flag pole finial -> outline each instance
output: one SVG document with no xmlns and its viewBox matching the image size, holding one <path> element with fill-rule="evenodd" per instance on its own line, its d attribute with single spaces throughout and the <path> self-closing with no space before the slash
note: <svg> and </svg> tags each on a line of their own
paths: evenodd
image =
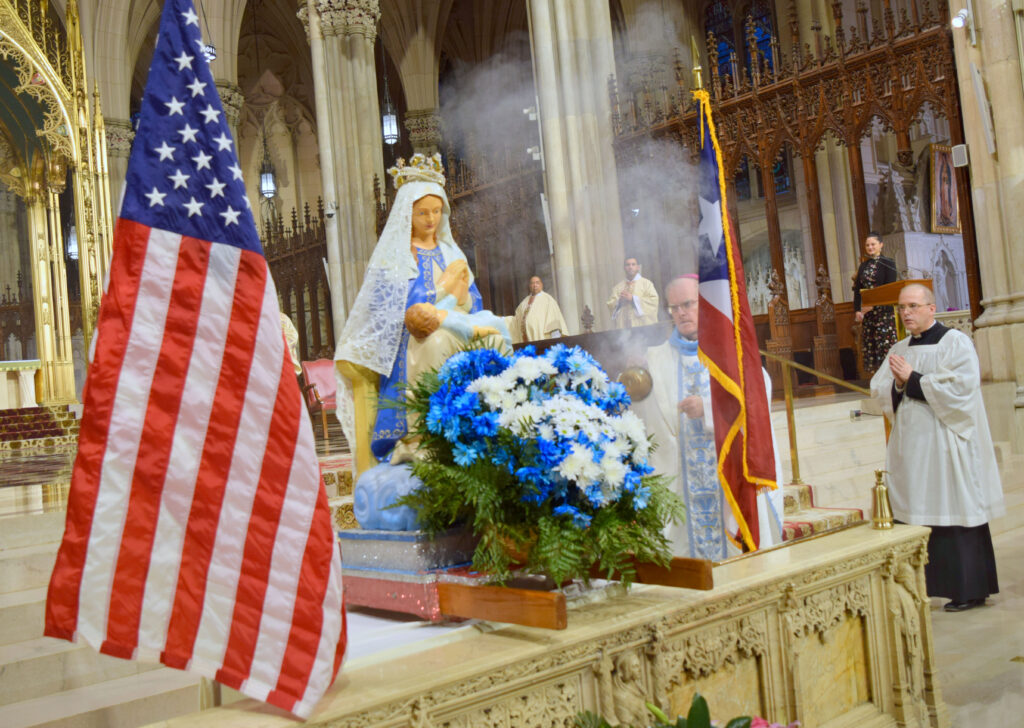
<svg viewBox="0 0 1024 728">
<path fill-rule="evenodd" d="M 691 53 L 691 61 L 693 65 L 692 71 L 693 75 L 693 89 L 698 90 L 703 89 L 702 72 L 701 60 L 697 44 L 695 38 L 691 35 L 690 41 Z"/>
</svg>

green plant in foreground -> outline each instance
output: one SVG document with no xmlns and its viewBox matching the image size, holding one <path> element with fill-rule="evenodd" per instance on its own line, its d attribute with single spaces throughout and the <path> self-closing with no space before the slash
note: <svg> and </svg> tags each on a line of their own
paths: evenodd
<svg viewBox="0 0 1024 728">
<path fill-rule="evenodd" d="M 699 693 L 694 696 L 687 716 L 678 716 L 674 722 L 661 710 L 651 703 L 646 704 L 654 719 L 648 728 L 711 728 L 712 724 L 709 710 L 706 700 Z M 578 713 L 575 723 L 576 728 L 616 728 L 602 717 L 589 711 Z M 725 728 L 751 728 L 753 719 L 749 717 L 737 717 L 726 723 Z M 644 728 L 640 727 L 619 725 L 617 728 Z"/>
</svg>

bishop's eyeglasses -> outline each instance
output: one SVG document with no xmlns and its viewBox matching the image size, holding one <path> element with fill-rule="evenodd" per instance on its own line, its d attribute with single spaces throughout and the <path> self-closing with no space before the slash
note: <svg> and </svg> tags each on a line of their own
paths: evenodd
<svg viewBox="0 0 1024 728">
<path fill-rule="evenodd" d="M 692 311 L 698 306 L 698 300 L 694 299 L 690 299 L 678 304 L 672 304 L 667 306 L 667 310 L 670 314 L 685 311 Z"/>
<path fill-rule="evenodd" d="M 911 303 L 907 304 L 900 304 L 895 307 L 901 312 L 906 311 L 914 312 L 918 310 L 935 304 L 925 303 L 924 304 L 918 303 Z"/>
</svg>

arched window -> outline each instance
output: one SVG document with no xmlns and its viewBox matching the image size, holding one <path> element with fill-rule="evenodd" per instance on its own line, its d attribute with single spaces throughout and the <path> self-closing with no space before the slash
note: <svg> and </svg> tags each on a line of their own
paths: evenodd
<svg viewBox="0 0 1024 728">
<path fill-rule="evenodd" d="M 718 61 L 718 71 L 720 76 L 732 75 L 731 56 L 736 50 L 736 41 L 732 14 L 725 0 L 714 0 L 705 7 L 705 24 L 704 31 L 705 39 L 709 32 L 713 34 L 717 43 Z"/>
<path fill-rule="evenodd" d="M 771 7 L 767 0 L 756 0 L 745 7 L 741 20 L 744 52 L 744 63 L 749 77 L 751 69 L 751 59 L 752 51 L 746 35 L 746 26 L 748 16 L 752 18 L 754 30 L 754 44 L 765 60 L 765 67 L 770 73 L 774 67 L 774 61 L 771 43 L 771 38 L 774 27 Z"/>
</svg>

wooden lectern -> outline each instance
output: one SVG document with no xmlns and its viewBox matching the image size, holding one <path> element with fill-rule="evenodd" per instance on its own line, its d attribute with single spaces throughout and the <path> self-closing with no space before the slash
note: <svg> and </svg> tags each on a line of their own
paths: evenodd
<svg viewBox="0 0 1024 728">
<path fill-rule="evenodd" d="M 897 308 L 899 293 L 908 284 L 921 284 L 933 291 L 932 279 L 906 279 L 868 289 L 860 289 L 862 305 L 873 306 L 883 306 L 887 305 L 893 307 L 896 322 L 898 341 L 907 335 Z"/>
</svg>

